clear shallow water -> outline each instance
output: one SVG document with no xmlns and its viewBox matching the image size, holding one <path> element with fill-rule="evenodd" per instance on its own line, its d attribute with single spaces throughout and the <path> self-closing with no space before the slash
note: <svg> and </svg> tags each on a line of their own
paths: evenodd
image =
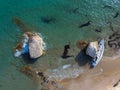
<svg viewBox="0 0 120 90">
<path fill-rule="evenodd" d="M 0 0 L 0 53 L 0 69 L 1 67 L 0 74 L 0 90 L 35 90 L 36 88 L 31 79 L 19 72 L 19 68 L 23 65 L 23 62 L 21 58 L 17 58 L 19 59 L 13 57 L 13 48 L 20 39 L 22 32 L 19 27 L 18 27 L 13 23 L 13 19 L 14 17 L 18 17 L 24 22 L 27 27 L 32 28 L 31 32 L 32 31 L 41 33 L 44 37 L 44 39 L 47 44 L 47 46 L 48 54 L 43 57 L 43 58 L 38 60 L 39 61 L 35 63 L 35 67 L 40 67 L 39 65 L 42 60 L 43 59 L 44 61 L 43 63 L 47 66 L 46 62 L 53 62 L 54 65 L 54 61 L 59 61 L 56 66 L 61 66 L 59 65 L 67 64 L 67 61 L 61 61 L 61 59 L 57 59 L 57 57 L 59 57 L 62 52 L 63 47 L 66 43 L 70 41 L 73 47 L 75 46 L 76 42 L 76 41 L 81 40 L 88 40 L 86 41 L 95 40 L 101 36 L 104 37 L 111 33 L 109 26 L 106 22 L 110 21 L 113 23 L 114 29 L 119 30 L 120 16 L 114 19 L 113 18 L 116 12 L 120 12 L 119 7 L 120 9 L 120 1 L 118 0 L 109 0 L 111 1 L 105 0 L 83 0 L 51 0 L 19 0 L 21 1 L 15 0 Z M 52 22 L 48 24 L 42 22 L 41 17 L 51 17 L 55 19 L 55 22 Z M 78 28 L 79 25 L 85 23 L 90 20 L 93 22 L 90 26 L 82 28 Z M 102 33 L 97 33 L 93 30 L 100 27 L 102 28 Z M 108 8 L 103 9 L 104 5 L 112 6 L 112 9 Z M 77 8 L 78 8 L 77 11 L 73 11 Z M 50 68 L 50 64 L 48 67 Z"/>
</svg>

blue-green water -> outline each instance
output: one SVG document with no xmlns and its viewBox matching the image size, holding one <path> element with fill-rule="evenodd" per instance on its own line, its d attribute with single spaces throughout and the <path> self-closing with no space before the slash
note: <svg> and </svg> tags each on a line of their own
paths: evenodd
<svg viewBox="0 0 120 90">
<path fill-rule="evenodd" d="M 16 17 L 20 18 L 25 24 L 27 27 L 31 28 L 32 31 L 41 33 L 42 34 L 47 45 L 48 54 L 47 55 L 43 57 L 43 60 L 47 60 L 47 62 L 52 62 L 52 59 L 56 59 L 60 55 L 61 51 L 61 50 L 66 43 L 70 41 L 73 47 L 79 39 L 80 40 L 85 40 L 89 41 L 91 40 L 95 40 L 100 37 L 107 37 L 105 36 L 111 33 L 109 26 L 106 22 L 107 22 L 111 21 L 115 29 L 119 30 L 120 16 L 116 17 L 118 18 L 113 18 L 116 12 L 120 12 L 120 1 L 118 0 L 0 0 L 0 53 L 0 90 L 36 90 L 36 86 L 32 80 L 18 71 L 23 64 L 22 58 L 14 58 L 13 53 L 13 48 L 17 43 L 20 39 L 22 32 L 19 27 L 16 26 L 13 22 L 13 18 Z M 48 23 L 42 22 L 41 17 L 51 17 L 55 19 L 55 21 L 50 23 Z M 87 27 L 82 28 L 78 28 L 79 25 L 85 23 L 90 20 L 91 21 L 92 21 L 91 25 Z M 93 30 L 100 27 L 102 28 L 102 32 L 101 33 L 97 33 Z M 40 64 L 39 61 L 43 61 L 40 59 L 35 63 L 36 67 Z M 105 6 L 111 6 L 112 8 L 107 7 L 103 8 Z M 56 64 L 59 66 L 59 63 Z"/>
</svg>

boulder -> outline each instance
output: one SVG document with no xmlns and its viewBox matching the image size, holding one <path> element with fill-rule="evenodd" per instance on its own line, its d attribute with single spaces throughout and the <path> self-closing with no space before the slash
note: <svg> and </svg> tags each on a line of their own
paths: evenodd
<svg viewBox="0 0 120 90">
<path fill-rule="evenodd" d="M 39 58 L 42 54 L 43 56 L 43 49 L 44 51 L 43 45 L 44 43 L 42 38 L 38 35 L 33 35 L 31 38 L 30 36 L 28 41 L 29 49 L 29 54 L 31 59 L 34 59 Z"/>
<path fill-rule="evenodd" d="M 98 45 L 98 41 L 93 41 L 95 42 L 90 42 L 86 50 L 86 54 L 94 58 L 96 56 L 99 46 Z"/>
<path fill-rule="evenodd" d="M 31 59 L 35 59 L 41 57 L 39 56 L 43 55 L 45 46 L 45 44 L 43 40 L 39 35 L 40 34 L 28 32 L 25 32 L 23 35 L 24 37 L 22 41 L 23 42 L 21 42 L 18 44 L 17 45 L 14 49 L 15 51 L 14 56 L 17 57 L 18 57 L 24 54 L 28 54 L 29 53 Z"/>
<path fill-rule="evenodd" d="M 76 45 L 79 49 L 83 49 L 89 44 L 85 41 L 77 41 Z"/>
</svg>

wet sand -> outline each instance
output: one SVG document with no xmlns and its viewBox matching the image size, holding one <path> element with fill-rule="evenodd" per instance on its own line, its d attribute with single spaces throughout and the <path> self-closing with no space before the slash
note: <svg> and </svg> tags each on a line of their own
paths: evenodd
<svg viewBox="0 0 120 90">
<path fill-rule="evenodd" d="M 120 78 L 120 57 L 118 57 L 114 59 L 106 57 L 104 58 L 103 58 L 99 64 L 93 69 L 89 69 L 88 66 L 84 66 L 87 68 L 84 74 L 81 75 L 75 79 L 71 79 L 63 80 L 61 83 L 62 87 L 63 85 L 63 90 L 120 90 L 120 84 L 119 84 L 115 87 L 112 86 L 117 83 Z"/>
</svg>

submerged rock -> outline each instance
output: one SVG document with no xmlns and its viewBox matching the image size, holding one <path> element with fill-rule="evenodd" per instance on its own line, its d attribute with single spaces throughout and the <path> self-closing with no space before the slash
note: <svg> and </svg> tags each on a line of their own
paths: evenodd
<svg viewBox="0 0 120 90">
<path fill-rule="evenodd" d="M 98 47 L 98 41 L 93 41 L 95 42 L 90 42 L 86 50 L 86 54 L 94 58 L 96 56 L 98 49 L 99 45 Z"/>
<path fill-rule="evenodd" d="M 26 65 L 20 68 L 20 72 L 21 72 L 26 75 L 30 77 L 36 78 L 36 72 L 33 67 L 29 66 L 30 65 Z"/>
<path fill-rule="evenodd" d="M 14 17 L 13 19 L 13 23 L 23 32 L 30 31 L 32 31 L 32 29 L 30 29 L 24 21 L 23 19 L 22 21 L 22 19 L 18 17 Z"/>
</svg>

